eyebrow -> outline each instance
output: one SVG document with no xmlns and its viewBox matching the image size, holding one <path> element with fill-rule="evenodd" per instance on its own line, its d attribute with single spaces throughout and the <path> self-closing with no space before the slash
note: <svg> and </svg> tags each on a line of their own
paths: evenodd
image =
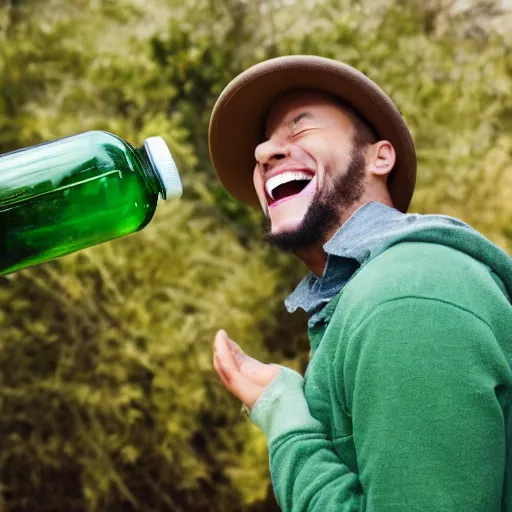
<svg viewBox="0 0 512 512">
<path fill-rule="evenodd" d="M 290 126 L 291 128 L 295 128 L 298 123 L 303 119 L 313 119 L 313 115 L 309 112 L 303 112 L 298 115 L 291 121 Z"/>
</svg>

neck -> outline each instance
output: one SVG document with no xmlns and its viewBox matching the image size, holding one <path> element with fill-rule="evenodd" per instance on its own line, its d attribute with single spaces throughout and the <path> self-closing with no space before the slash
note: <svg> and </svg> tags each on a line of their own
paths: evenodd
<svg viewBox="0 0 512 512">
<path fill-rule="evenodd" d="M 295 253 L 296 257 L 302 261 L 309 269 L 314 274 L 319 278 L 323 275 L 327 261 L 327 255 L 324 250 L 323 247 L 335 234 L 352 216 L 359 209 L 366 204 L 372 201 L 377 201 L 392 207 L 392 202 L 390 198 L 380 196 L 373 199 L 368 193 L 363 200 L 355 202 L 343 211 L 340 216 L 340 222 L 332 229 L 326 233 L 325 239 L 318 245 L 305 249 L 300 250 Z"/>
<path fill-rule="evenodd" d="M 327 260 L 327 256 L 324 250 L 322 245 L 314 247 L 297 251 L 296 256 L 308 267 L 310 271 L 318 277 L 322 276 L 324 271 Z"/>
</svg>

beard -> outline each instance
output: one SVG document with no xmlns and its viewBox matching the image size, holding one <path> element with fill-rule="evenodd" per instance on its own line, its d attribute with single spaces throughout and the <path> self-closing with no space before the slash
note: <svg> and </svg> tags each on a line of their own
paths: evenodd
<svg viewBox="0 0 512 512">
<path fill-rule="evenodd" d="M 313 199 L 301 222 L 296 228 L 278 233 L 272 233 L 270 216 L 266 218 L 267 223 L 264 238 L 267 242 L 284 251 L 294 253 L 300 250 L 307 249 L 319 244 L 323 244 L 328 241 L 328 237 L 336 228 L 340 227 L 341 221 L 348 208 L 361 198 L 364 192 L 365 160 L 362 148 L 354 148 L 346 172 L 332 174 L 332 169 L 325 168 L 326 176 L 335 176 L 332 184 L 316 194 Z"/>
</svg>

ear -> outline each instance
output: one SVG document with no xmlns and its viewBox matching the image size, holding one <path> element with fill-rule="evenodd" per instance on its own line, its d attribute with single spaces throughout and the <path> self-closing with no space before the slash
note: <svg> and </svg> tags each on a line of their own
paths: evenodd
<svg viewBox="0 0 512 512">
<path fill-rule="evenodd" d="M 394 148 L 390 142 L 383 140 L 372 145 L 368 153 L 369 160 L 368 163 L 368 169 L 370 173 L 379 176 L 388 176 L 395 164 L 396 160 L 396 153 Z"/>
</svg>

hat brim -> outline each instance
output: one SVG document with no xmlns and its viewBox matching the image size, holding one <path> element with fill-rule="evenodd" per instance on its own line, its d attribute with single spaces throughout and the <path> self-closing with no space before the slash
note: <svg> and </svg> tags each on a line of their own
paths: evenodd
<svg viewBox="0 0 512 512">
<path fill-rule="evenodd" d="M 397 157 L 394 169 L 388 179 L 388 186 L 395 208 L 403 212 L 407 211 L 413 194 L 416 178 L 416 153 L 410 132 L 399 111 L 384 91 L 365 75 L 347 64 L 321 57 L 300 55 L 275 58 L 256 64 L 235 78 L 224 90 L 215 104 L 210 121 L 209 132 L 209 149 L 212 162 L 219 179 L 230 194 L 240 201 L 251 206 L 258 206 L 259 202 L 252 181 L 255 159 L 254 154 L 256 146 L 263 140 L 265 118 L 271 106 L 284 94 L 298 90 L 308 89 L 327 93 L 336 96 L 352 106 L 374 130 L 381 140 L 388 140 L 395 149 Z"/>
</svg>

